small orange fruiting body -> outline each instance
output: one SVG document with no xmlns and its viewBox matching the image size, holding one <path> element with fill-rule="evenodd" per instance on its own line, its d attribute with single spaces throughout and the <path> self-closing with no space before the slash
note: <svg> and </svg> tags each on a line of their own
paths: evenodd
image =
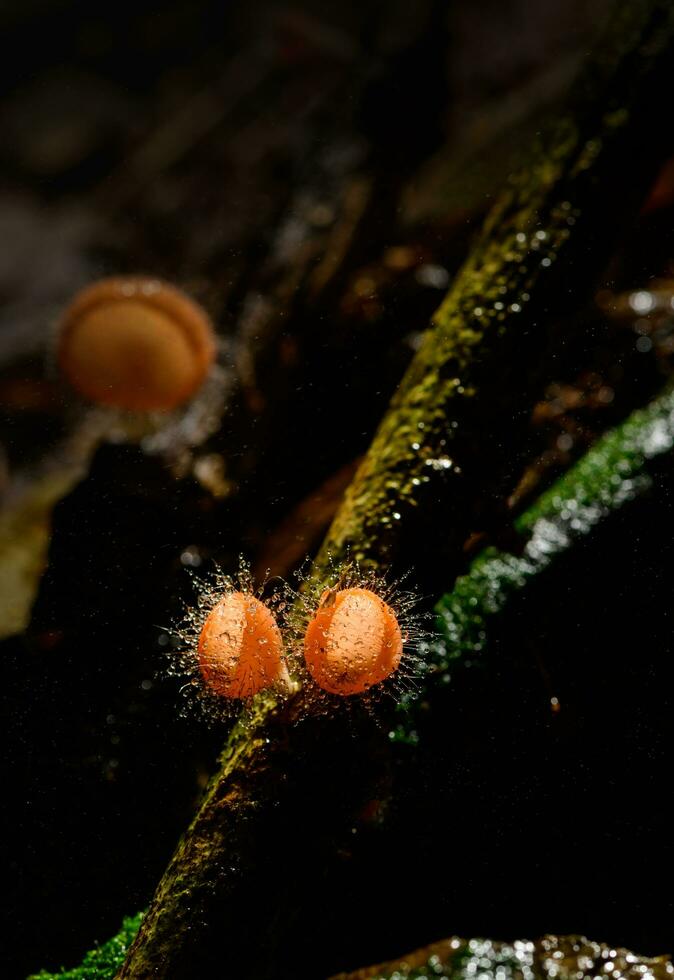
<svg viewBox="0 0 674 980">
<path fill-rule="evenodd" d="M 287 675 L 283 655 L 283 639 L 272 612 L 258 599 L 249 593 L 231 592 L 219 601 L 209 614 L 201 630 L 198 643 L 198 660 L 203 681 L 214 694 L 228 698 L 244 698 L 249 697 L 281 680 Z"/>
<path fill-rule="evenodd" d="M 214 332 L 209 318 L 202 308 L 179 290 L 156 279 L 137 277 L 104 279 L 79 292 L 63 316 L 59 333 L 58 360 L 61 369 L 72 386 L 87 400 L 132 411 L 169 411 L 186 402 L 202 384 L 215 358 Z"/>
<path fill-rule="evenodd" d="M 306 629 L 304 641 L 304 655 L 308 670 L 318 685 L 332 694 L 349 695 L 361 693 L 384 680 L 397 670 L 401 660 L 403 648 L 402 634 L 393 610 L 373 591 L 363 588 L 349 588 L 324 593 L 319 607 Z"/>
</svg>

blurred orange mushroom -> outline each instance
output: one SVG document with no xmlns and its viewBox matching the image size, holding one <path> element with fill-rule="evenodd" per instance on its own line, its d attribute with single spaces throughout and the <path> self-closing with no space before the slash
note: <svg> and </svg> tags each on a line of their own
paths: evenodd
<svg viewBox="0 0 674 980">
<path fill-rule="evenodd" d="M 93 402 L 137 412 L 173 410 L 188 401 L 203 383 L 215 358 L 215 339 L 211 321 L 202 307 L 175 287 L 153 278 L 133 277 L 104 279 L 85 288 L 78 293 L 62 317 L 58 340 L 58 363 L 67 380 L 80 395 Z"/>
</svg>

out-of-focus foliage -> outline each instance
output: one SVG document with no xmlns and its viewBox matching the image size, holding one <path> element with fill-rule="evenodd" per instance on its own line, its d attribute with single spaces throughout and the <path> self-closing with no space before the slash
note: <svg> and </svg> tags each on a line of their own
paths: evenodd
<svg viewBox="0 0 674 980">
<path fill-rule="evenodd" d="M 483 939 L 466 940 L 453 937 L 416 951 L 398 961 L 341 975 L 334 980 L 458 980 L 479 976 L 484 980 L 594 980 L 602 975 L 617 980 L 665 980 L 674 974 L 674 968 L 669 956 L 644 958 L 623 949 L 618 949 L 577 936 L 560 937 L 547 935 L 535 942 L 523 940 L 507 943 Z"/>
</svg>

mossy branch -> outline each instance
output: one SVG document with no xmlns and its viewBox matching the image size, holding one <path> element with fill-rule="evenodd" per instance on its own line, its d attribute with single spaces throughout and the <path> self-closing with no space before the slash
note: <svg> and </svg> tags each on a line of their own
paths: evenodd
<svg viewBox="0 0 674 980">
<path fill-rule="evenodd" d="M 471 504 L 479 487 L 498 484 L 515 441 L 513 418 L 527 401 L 529 373 L 545 343 L 545 322 L 568 303 L 570 281 L 575 304 L 583 288 L 600 273 L 617 229 L 634 211 L 662 153 L 667 131 L 663 99 L 672 65 L 673 8 L 664 0 L 625 0 L 619 7 L 579 90 L 552 135 L 534 151 L 532 165 L 511 181 L 437 316 L 397 393 L 318 556 L 310 587 L 318 587 L 329 575 L 330 564 L 353 558 L 365 567 L 383 569 L 421 559 L 422 528 L 433 527 L 434 539 L 443 540 L 453 569 L 460 544 L 470 529 Z M 224 955 L 229 973 L 261 979 L 273 973 L 275 950 L 285 934 L 284 922 L 299 899 L 303 875 L 331 844 L 337 827 L 357 805 L 369 772 L 362 753 L 354 753 L 337 716 L 291 722 L 297 707 L 263 694 L 233 730 L 214 777 L 154 896 L 118 978 L 185 978 L 203 974 Z M 339 769 L 325 774 L 311 762 L 323 752 L 334 754 L 334 742 L 340 743 Z M 288 818 L 297 797 L 307 802 L 296 820 Z M 629 179 L 621 178 L 623 160 L 630 160 Z M 265 932 L 265 960 L 260 949 L 260 929 Z M 367 721 L 362 720 L 361 743 L 368 737 Z"/>
<path fill-rule="evenodd" d="M 504 608 L 512 594 L 522 589 L 579 539 L 587 534 L 609 514 L 650 486 L 646 463 L 651 458 L 671 451 L 674 444 L 674 391 L 669 388 L 645 408 L 633 412 L 624 423 L 600 438 L 576 464 L 515 521 L 515 527 L 522 537 L 522 549 L 516 554 L 490 547 L 484 550 L 472 564 L 468 574 L 459 578 L 451 592 L 442 597 L 436 607 L 440 640 L 431 647 L 431 667 L 444 671 L 454 659 L 480 653 L 486 645 L 489 620 Z"/>
<path fill-rule="evenodd" d="M 627 2 L 618 3 L 608 31 L 571 95 L 567 112 L 531 147 L 529 164 L 510 178 L 427 333 L 382 422 L 319 554 L 316 575 L 323 575 L 330 558 L 338 562 L 351 556 L 364 566 L 387 567 L 401 552 L 407 554 L 420 526 L 433 526 L 453 563 L 466 535 L 468 516 L 476 496 L 485 496 L 484 477 L 493 485 L 517 454 L 516 430 L 526 425 L 531 396 L 530 375 L 546 342 L 546 325 L 570 309 L 576 309 L 602 272 L 617 234 L 631 217 L 664 152 L 660 126 L 656 122 L 664 76 L 669 78 L 674 14 L 666 2 Z"/>
<path fill-rule="evenodd" d="M 425 645 L 426 687 L 448 679 L 454 663 L 481 656 L 488 647 L 491 621 L 506 607 L 512 595 L 520 591 L 602 521 L 651 485 L 647 463 L 651 459 L 674 449 L 674 390 L 670 387 L 645 407 L 635 411 L 620 425 L 602 436 L 573 466 L 513 522 L 520 539 L 516 551 L 505 551 L 493 546 L 485 548 L 473 561 L 468 572 L 457 579 L 451 592 L 445 593 L 435 607 L 438 638 Z M 419 692 L 404 696 L 398 707 L 399 721 L 393 730 L 395 741 L 414 742 L 416 738 L 414 705 L 419 699 Z"/>
</svg>

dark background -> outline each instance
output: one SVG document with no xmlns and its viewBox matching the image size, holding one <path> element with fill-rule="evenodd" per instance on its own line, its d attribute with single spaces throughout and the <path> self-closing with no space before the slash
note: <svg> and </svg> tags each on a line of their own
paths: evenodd
<svg viewBox="0 0 674 980">
<path fill-rule="evenodd" d="M 31 478 L 88 415 L 57 378 L 51 352 L 54 321 L 77 287 L 102 275 L 136 272 L 163 276 L 189 290 L 209 308 L 222 337 L 221 367 L 231 386 L 221 426 L 184 462 L 179 452 L 151 455 L 132 440 L 100 446 L 83 481 L 55 508 L 50 553 L 27 632 L 2 643 L 3 707 L 3 978 L 75 962 L 92 943 L 115 933 L 122 916 L 145 906 L 210 773 L 226 730 L 184 710 L 164 658 L 167 632 L 192 594 L 185 568 L 196 554 L 199 574 L 216 561 L 231 572 L 242 552 L 254 565 L 287 575 L 316 544 L 428 320 L 512 162 L 566 88 L 601 23 L 607 4 L 522 0 L 433 3 L 141 3 L 96 8 L 85 3 L 4 3 L 0 167 L 0 299 L 0 427 L 3 481 Z M 508 938 L 577 932 L 645 954 L 671 951 L 670 713 L 672 467 L 667 461 L 656 470 L 653 492 L 616 515 L 507 608 L 482 664 L 457 668 L 450 687 L 432 696 L 420 726 L 420 745 L 393 756 L 387 803 L 335 845 L 332 862 L 316 871 L 279 958 L 278 977 L 317 977 L 382 959 L 453 933 Z M 574 390 L 582 399 L 544 418 L 533 412 L 525 471 L 547 483 L 602 430 L 658 389 L 670 368 L 667 324 L 650 352 L 637 349 L 632 324 L 608 323 L 591 302 L 581 309 L 586 339 L 554 359 L 555 388 L 541 386 L 540 406 Z M 666 193 L 616 248 L 610 276 L 615 289 L 638 288 L 671 272 L 673 211 Z M 224 466 L 226 493 L 215 495 L 195 476 L 194 458 L 216 455 Z M 493 500 L 476 504 L 476 533 L 498 534 L 488 516 Z M 427 560 L 440 594 L 452 583 L 429 549 Z M 334 267 L 320 264 L 346 242 Z"/>
</svg>

